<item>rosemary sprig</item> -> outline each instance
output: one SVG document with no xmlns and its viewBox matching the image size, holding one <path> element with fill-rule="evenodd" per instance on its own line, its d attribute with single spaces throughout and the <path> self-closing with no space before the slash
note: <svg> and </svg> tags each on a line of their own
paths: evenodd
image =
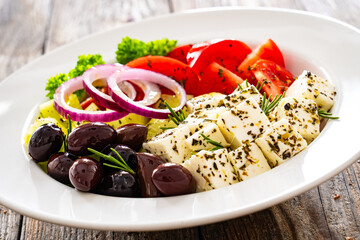
<svg viewBox="0 0 360 240">
<path fill-rule="evenodd" d="M 339 119 L 339 117 L 336 117 L 332 116 L 332 113 L 327 112 L 323 110 L 318 109 L 320 110 L 318 110 L 318 115 L 321 117 L 331 119 Z"/>
<path fill-rule="evenodd" d="M 211 150 L 210 148 L 210 151 L 214 151 L 219 149 L 226 148 L 220 144 L 220 143 L 213 140 L 203 134 L 199 134 L 207 141 L 205 142 L 212 144 L 214 146 Z"/>
<path fill-rule="evenodd" d="M 186 115 L 184 111 L 182 110 L 184 109 L 179 110 L 178 113 L 175 112 L 169 104 L 165 101 L 164 102 L 164 103 L 171 113 L 171 115 L 168 115 L 169 119 L 170 119 L 177 125 L 178 125 L 183 121 L 186 119 Z"/>
<path fill-rule="evenodd" d="M 69 135 L 72 131 L 72 122 L 70 117 L 68 113 L 67 115 L 68 125 L 67 131 L 67 135 L 66 136 L 65 134 L 64 141 L 64 148 L 65 152 L 69 152 L 68 151 L 67 136 L 69 136 Z"/>
<path fill-rule="evenodd" d="M 164 130 L 173 129 L 176 127 L 160 127 L 160 129 Z"/>
<path fill-rule="evenodd" d="M 260 86 L 259 87 L 259 82 L 257 82 L 256 87 L 256 89 L 260 92 L 265 83 L 265 82 L 264 80 Z"/>
<path fill-rule="evenodd" d="M 121 156 L 114 148 L 110 148 L 117 156 L 120 160 L 120 161 L 117 159 L 111 156 L 107 155 L 104 154 L 91 148 L 88 148 L 88 152 L 89 151 L 100 157 L 104 158 L 104 159 L 109 161 L 115 165 L 113 165 L 105 163 L 103 164 L 106 166 L 112 167 L 126 171 L 134 175 L 135 173 L 129 166 Z"/>
<path fill-rule="evenodd" d="M 239 83 L 238 84 L 237 82 L 238 87 L 242 92 L 243 88 Z"/>
<path fill-rule="evenodd" d="M 272 100 L 271 101 L 272 93 L 267 99 L 266 97 L 266 93 L 264 93 L 264 94 L 261 106 L 262 111 L 267 115 L 278 105 L 281 99 L 285 96 L 285 92 L 279 95 L 275 95 L 274 99 Z"/>
</svg>

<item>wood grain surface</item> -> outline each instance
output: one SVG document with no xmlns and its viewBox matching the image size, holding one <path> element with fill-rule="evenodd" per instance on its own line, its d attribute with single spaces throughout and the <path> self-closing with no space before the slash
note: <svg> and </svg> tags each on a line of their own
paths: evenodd
<svg viewBox="0 0 360 240">
<path fill-rule="evenodd" d="M 288 8 L 314 12 L 333 17 L 346 22 L 360 28 L 360 0 L 277 0 L 273 1 L 259 0 L 108 0 L 95 1 L 83 0 L 72 1 L 68 0 L 0 0 L 0 81 L 27 63 L 41 55 L 60 46 L 90 34 L 112 28 L 133 21 L 138 21 L 149 17 L 199 8 L 226 6 L 271 7 Z M 0 206 L 0 239 L 324 239 L 360 239 L 360 160 L 357 160 L 352 166 L 326 182 L 311 190 L 285 202 L 262 211 L 232 220 L 198 227 L 158 232 L 106 232 L 60 226 L 23 216 L 9 209 Z"/>
</svg>

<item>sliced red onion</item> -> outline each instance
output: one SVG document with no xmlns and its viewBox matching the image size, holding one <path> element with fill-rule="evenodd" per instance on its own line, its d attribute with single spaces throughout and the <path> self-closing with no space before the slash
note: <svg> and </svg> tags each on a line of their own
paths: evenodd
<svg viewBox="0 0 360 240">
<path fill-rule="evenodd" d="M 141 115 L 146 117 L 155 118 L 159 118 L 166 119 L 171 112 L 167 109 L 156 109 L 145 106 L 138 103 L 132 100 L 123 93 L 117 84 L 122 81 L 133 80 L 140 80 L 144 81 L 151 82 L 161 85 L 171 90 L 178 96 L 180 95 L 180 105 L 173 110 L 178 111 L 185 105 L 186 101 L 186 93 L 182 86 L 172 79 L 164 75 L 147 70 L 141 69 L 131 68 L 133 69 L 126 69 L 126 71 L 117 71 L 107 79 L 108 86 L 110 95 L 113 99 L 119 106 L 127 111 Z"/>
<path fill-rule="evenodd" d="M 124 65 L 116 64 L 105 64 L 93 67 L 86 71 L 83 76 L 83 85 L 85 90 L 93 99 L 104 107 L 110 109 L 118 111 L 123 111 L 113 100 L 110 96 L 98 90 L 93 84 L 96 80 L 104 80 L 117 70 L 122 71 L 130 68 Z M 161 95 L 161 90 L 157 85 L 150 82 L 136 81 L 131 81 L 132 83 L 137 85 L 144 93 L 144 98 L 138 103 L 145 105 L 151 105 L 157 102 Z M 134 100 L 136 96 L 136 91 L 133 86 L 129 83 L 124 81 L 119 84 L 120 89 L 131 99 Z"/>
<path fill-rule="evenodd" d="M 112 121 L 117 120 L 127 115 L 129 113 L 122 109 L 119 111 L 108 110 L 106 111 L 89 111 L 77 109 L 70 106 L 66 103 L 65 98 L 74 92 L 78 90 L 83 89 L 83 80 L 82 76 L 80 76 L 69 80 L 60 85 L 56 91 L 54 95 L 54 104 L 55 108 L 61 115 L 65 117 L 69 114 L 71 120 L 76 121 L 80 121 L 103 122 L 108 122 Z"/>
</svg>

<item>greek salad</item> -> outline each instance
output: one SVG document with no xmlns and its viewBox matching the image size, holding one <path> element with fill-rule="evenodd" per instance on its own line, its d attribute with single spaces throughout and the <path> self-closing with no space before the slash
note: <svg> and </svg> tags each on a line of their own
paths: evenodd
<svg viewBox="0 0 360 240">
<path fill-rule="evenodd" d="M 76 66 L 67 73 L 60 73 L 48 79 L 46 86 L 48 101 L 40 105 L 38 116 L 23 138 L 30 157 L 53 179 L 81 191 L 120 197 L 153 197 L 172 196 L 206 191 L 231 185 L 256 176 L 282 164 L 306 148 L 320 134 L 320 123 L 325 119 L 339 119 L 330 113 L 335 101 L 335 86 L 327 80 L 305 69 L 299 76 L 294 76 L 287 70 L 282 52 L 272 39 L 268 39 L 252 49 L 244 42 L 234 39 L 220 39 L 178 46 L 175 40 L 163 39 L 146 42 L 126 37 L 118 45 L 116 56 L 117 63 L 105 63 L 100 54 L 79 56 Z"/>
</svg>

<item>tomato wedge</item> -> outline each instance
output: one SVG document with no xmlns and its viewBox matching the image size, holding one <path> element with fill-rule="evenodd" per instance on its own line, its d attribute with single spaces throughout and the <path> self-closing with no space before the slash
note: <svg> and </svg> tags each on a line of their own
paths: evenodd
<svg viewBox="0 0 360 240">
<path fill-rule="evenodd" d="M 144 56 L 146 57 L 141 57 L 134 60 L 126 64 L 127 66 L 135 68 L 139 68 L 153 71 L 159 73 L 163 74 L 175 80 L 184 84 L 188 81 L 193 82 L 198 82 L 198 77 L 191 69 L 188 65 L 178 60 L 169 57 L 161 56 Z"/>
<path fill-rule="evenodd" d="M 225 94 L 229 94 L 233 92 L 236 87 L 244 81 L 241 78 L 229 70 L 225 68 L 216 62 L 211 62 L 204 71 L 201 77 L 200 84 L 198 87 L 194 86 L 196 90 L 196 96 L 212 92 L 217 92 Z"/>
<path fill-rule="evenodd" d="M 185 45 L 179 46 L 175 48 L 167 54 L 167 57 L 170 57 L 178 60 L 186 64 L 187 64 L 187 55 L 190 49 L 192 48 L 193 44 L 189 44 Z"/>
<path fill-rule="evenodd" d="M 288 89 L 289 86 L 293 83 L 294 79 L 293 75 L 283 67 L 277 64 L 273 61 L 260 59 L 255 64 L 251 66 L 251 71 L 255 77 L 256 80 L 259 86 L 264 82 L 264 84 L 261 90 L 263 94 L 265 92 L 267 96 L 273 95 L 271 96 L 274 97 L 281 94 Z"/>
<path fill-rule="evenodd" d="M 280 50 L 273 40 L 272 39 L 268 39 L 268 40 L 262 43 L 255 48 L 244 60 L 238 67 L 237 70 L 238 74 L 244 79 L 246 79 L 252 84 L 254 84 L 254 81 L 253 76 L 251 71 L 251 67 L 257 60 L 262 59 L 270 60 L 274 62 L 282 67 L 285 67 L 285 64 L 283 56 Z"/>
<path fill-rule="evenodd" d="M 208 42 L 204 42 L 199 44 L 195 44 L 189 51 L 187 57 L 187 61 L 189 65 L 197 74 L 201 75 L 205 69 L 210 63 L 215 62 L 233 72 L 236 74 L 237 68 L 240 64 L 251 51 L 251 49 L 244 43 L 240 41 L 231 39 L 227 39 L 223 40 L 216 40 Z"/>
</svg>

